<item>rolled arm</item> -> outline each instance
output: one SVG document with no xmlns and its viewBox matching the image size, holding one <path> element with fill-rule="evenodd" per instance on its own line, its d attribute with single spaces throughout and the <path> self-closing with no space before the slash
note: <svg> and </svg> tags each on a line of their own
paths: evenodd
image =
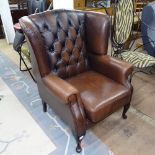
<svg viewBox="0 0 155 155">
<path fill-rule="evenodd" d="M 70 114 L 70 113 L 64 115 L 69 115 L 66 117 L 70 118 L 68 117 L 73 117 L 73 119 L 74 125 L 71 125 L 71 128 L 76 136 L 79 136 L 77 137 L 84 135 L 86 131 L 86 122 L 85 115 L 82 102 L 80 96 L 80 95 L 77 89 L 70 84 L 68 83 L 64 80 L 56 76 L 51 73 L 50 74 L 42 78 L 43 83 L 49 90 L 53 94 L 58 98 L 65 104 L 66 104 L 71 111 L 72 116 Z M 66 119 L 68 124 L 72 124 L 70 120 L 71 119 Z M 62 115 L 63 120 L 64 118 L 63 113 L 61 113 Z M 62 105 L 62 109 L 63 111 L 63 107 Z M 55 104 L 57 104 L 56 102 Z M 59 106 L 58 104 L 57 106 Z"/>
<path fill-rule="evenodd" d="M 133 68 L 134 67 L 130 64 L 124 61 L 122 61 L 107 55 L 89 55 L 89 56 L 91 63 L 93 69 L 109 77 L 115 81 L 116 81 L 126 86 L 129 84 L 127 84 L 128 80 L 128 76 L 132 74 Z"/>
<path fill-rule="evenodd" d="M 48 89 L 52 91 L 52 93 L 58 97 L 65 103 L 74 102 L 76 100 L 79 93 L 77 89 L 70 84 L 65 81 L 62 79 L 56 76 L 51 73 L 50 74 L 42 78 L 44 84 Z"/>
</svg>

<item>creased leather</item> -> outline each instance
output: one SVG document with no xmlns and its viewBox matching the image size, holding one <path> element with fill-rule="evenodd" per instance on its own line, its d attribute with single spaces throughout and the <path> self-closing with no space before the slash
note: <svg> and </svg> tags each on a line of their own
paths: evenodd
<svg viewBox="0 0 155 155">
<path fill-rule="evenodd" d="M 86 17 L 86 38 L 87 52 L 96 54 L 97 55 L 107 54 L 108 45 L 110 30 L 110 18 L 109 20 L 108 16 L 104 16 L 103 14 L 97 14 L 99 15 L 93 14 L 87 14 Z"/>
<path fill-rule="evenodd" d="M 86 50 L 84 38 L 85 31 L 84 28 L 84 20 L 85 16 L 84 13 L 76 13 L 67 11 L 65 12 L 61 12 L 57 11 L 52 16 L 50 11 L 48 11 L 43 14 L 37 14 L 37 19 L 35 14 L 29 17 L 38 29 L 38 30 L 41 35 L 42 41 L 44 45 L 46 53 L 48 54 L 48 60 L 50 63 L 51 71 L 56 75 L 64 79 L 75 75 L 85 71 L 88 69 L 88 63 L 86 55 Z"/>
<path fill-rule="evenodd" d="M 56 76 L 51 73 L 52 74 L 50 74 L 46 76 L 42 79 L 44 83 L 50 90 L 51 91 L 57 96 L 62 99 L 62 101 L 66 104 L 68 104 L 70 102 L 75 102 L 74 95 L 75 95 L 79 93 L 78 90 L 68 83 L 60 78 Z"/>
<path fill-rule="evenodd" d="M 96 71 L 101 73 L 118 82 L 126 86 L 128 86 L 128 76 L 132 74 L 133 68 L 134 67 L 130 64 L 124 61 L 119 60 L 115 58 L 111 57 L 107 55 L 97 56 L 99 55 L 89 54 L 89 58 L 91 62 L 90 65 L 91 63 L 92 68 Z"/>
</svg>

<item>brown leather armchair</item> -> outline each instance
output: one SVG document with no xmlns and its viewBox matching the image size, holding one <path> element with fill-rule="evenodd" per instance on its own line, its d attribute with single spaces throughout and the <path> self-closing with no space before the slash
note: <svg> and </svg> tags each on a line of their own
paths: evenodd
<svg viewBox="0 0 155 155">
<path fill-rule="evenodd" d="M 43 108 L 46 113 L 47 109 L 47 104 L 68 124 L 77 140 L 77 146 L 76 151 L 79 152 L 81 151 L 80 143 L 84 136 L 88 127 L 102 120 L 114 112 L 121 107 L 124 106 L 123 115 L 122 113 L 123 118 L 127 118 L 126 113 L 129 107 L 132 94 L 132 87 L 128 79 L 133 69 L 131 65 L 125 62 L 113 58 L 107 55 L 108 42 L 110 33 L 110 20 L 108 16 L 99 13 L 70 10 L 53 10 L 21 18 L 20 21 L 21 26 L 29 44 L 32 67 L 37 84 L 40 96 L 43 102 Z"/>
</svg>

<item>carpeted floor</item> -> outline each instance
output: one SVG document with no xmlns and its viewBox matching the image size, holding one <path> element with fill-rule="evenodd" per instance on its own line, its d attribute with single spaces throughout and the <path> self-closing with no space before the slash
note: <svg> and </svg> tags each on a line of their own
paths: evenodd
<svg viewBox="0 0 155 155">
<path fill-rule="evenodd" d="M 0 51 L 0 77 L 1 77 L 0 81 L 2 85 L 5 85 L 5 87 L 8 92 L 12 92 L 16 101 L 8 103 L 14 100 L 12 99 L 5 100 L 5 98 L 10 98 L 10 95 L 1 91 L 1 96 L 0 107 L 3 113 L 0 116 L 0 125 L 2 132 L 0 132 L 0 153 L 7 155 L 25 155 L 29 154 L 36 155 L 45 155 L 49 154 L 56 155 L 73 155 L 77 154 L 75 151 L 76 144 L 75 140 L 67 126 L 60 120 L 50 108 L 48 109 L 48 113 L 43 113 L 41 101 L 39 97 L 36 85 L 29 76 L 27 72 L 20 72 L 18 66 L 15 64 L 2 53 Z M 95 135 L 90 129 L 86 135 L 85 139 L 83 140 L 82 145 L 83 150 L 81 154 L 90 155 L 112 155 L 112 153 L 102 140 Z M 20 131 L 23 135 L 27 131 L 26 127 L 27 122 L 27 128 L 32 124 L 35 126 L 33 130 L 29 131 L 29 136 L 33 135 L 33 140 L 27 139 L 22 138 L 22 144 L 25 143 L 25 147 L 17 144 L 21 143 L 17 136 L 17 141 L 10 143 L 9 140 L 14 141 L 15 135 L 18 134 L 20 140 Z M 7 121 L 8 126 L 6 132 L 2 125 Z M 9 116 L 9 113 L 12 106 L 14 108 L 15 116 L 12 110 Z M 16 129 L 21 127 L 18 132 Z M 8 111 L 6 106 L 6 105 L 8 105 Z M 39 132 L 43 134 L 39 135 Z M 9 109 L 9 104 L 11 106 Z M 28 115 L 30 115 L 28 120 Z M 17 107 L 20 105 L 20 108 Z M 17 123 L 20 122 L 20 124 Z"/>
<path fill-rule="evenodd" d="M 56 149 L 55 145 L 51 141 L 48 137 L 39 126 L 24 107 L 19 101 L 18 99 L 12 92 L 9 88 L 3 81 L 0 77 L 0 92 L 1 96 L 0 107 L 0 154 L 6 155 L 10 155 L 14 154 L 19 155 L 26 155 L 30 154 L 35 155 L 39 155 L 48 154 Z"/>
</svg>

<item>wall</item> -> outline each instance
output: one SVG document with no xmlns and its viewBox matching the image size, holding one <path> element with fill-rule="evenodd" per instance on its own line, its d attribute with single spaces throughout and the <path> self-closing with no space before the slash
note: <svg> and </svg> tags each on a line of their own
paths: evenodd
<svg viewBox="0 0 155 155">
<path fill-rule="evenodd" d="M 10 11 L 8 0 L 0 0 L 0 13 L 2 21 L 5 34 L 7 42 L 10 44 L 11 42 L 12 44 L 14 39 L 15 33 L 13 26 L 12 17 Z"/>
<path fill-rule="evenodd" d="M 73 4 L 74 0 L 53 0 L 53 8 L 55 9 L 59 9 L 63 8 L 68 9 L 73 9 L 74 7 L 74 2 Z"/>
</svg>

